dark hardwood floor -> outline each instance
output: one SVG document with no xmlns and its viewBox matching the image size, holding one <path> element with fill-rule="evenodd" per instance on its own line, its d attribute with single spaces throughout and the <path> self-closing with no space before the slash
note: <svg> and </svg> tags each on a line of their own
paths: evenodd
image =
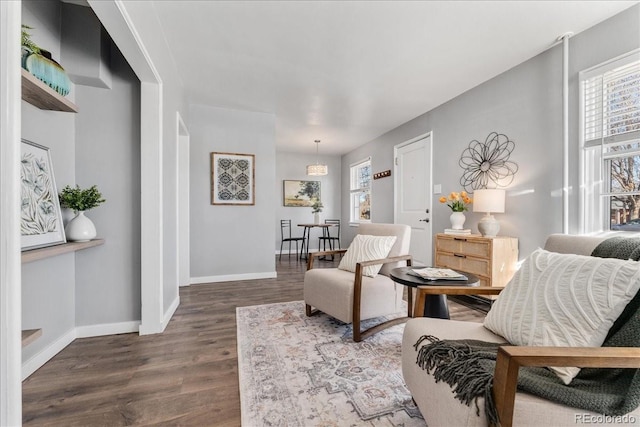
<svg viewBox="0 0 640 427">
<path fill-rule="evenodd" d="M 181 304 L 163 334 L 147 336 L 125 334 L 76 340 L 23 382 L 23 422 L 25 426 L 122 426 L 129 425 L 240 426 L 240 412 L 235 311 L 236 307 L 290 301 L 302 300 L 302 281 L 305 265 L 283 256 L 282 262 L 276 261 L 278 278 L 259 280 L 194 285 L 180 289 Z M 480 321 L 485 315 L 450 301 L 451 318 Z M 336 262 L 320 262 L 320 267 L 337 266 Z"/>
</svg>

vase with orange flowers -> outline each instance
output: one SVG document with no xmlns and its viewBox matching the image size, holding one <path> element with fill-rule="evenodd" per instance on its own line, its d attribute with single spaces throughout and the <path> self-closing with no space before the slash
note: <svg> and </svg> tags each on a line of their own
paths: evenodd
<svg viewBox="0 0 640 427">
<path fill-rule="evenodd" d="M 463 212 L 468 210 L 468 205 L 472 203 L 473 199 L 464 191 L 459 192 L 451 192 L 447 198 L 447 196 L 443 196 L 439 199 L 440 203 L 446 204 L 452 211 L 450 218 L 452 229 L 457 230 L 462 230 L 466 218 Z"/>
</svg>

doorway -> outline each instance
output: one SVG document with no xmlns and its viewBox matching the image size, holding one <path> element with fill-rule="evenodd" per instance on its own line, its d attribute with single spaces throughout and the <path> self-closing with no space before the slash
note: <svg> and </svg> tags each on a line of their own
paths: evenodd
<svg viewBox="0 0 640 427">
<path fill-rule="evenodd" d="M 430 132 L 399 144 L 394 147 L 395 164 L 394 169 L 394 223 L 408 224 L 411 228 L 411 238 L 410 253 L 413 257 L 414 265 L 432 266 L 432 225 L 431 221 L 432 199 L 432 134 Z"/>
</svg>

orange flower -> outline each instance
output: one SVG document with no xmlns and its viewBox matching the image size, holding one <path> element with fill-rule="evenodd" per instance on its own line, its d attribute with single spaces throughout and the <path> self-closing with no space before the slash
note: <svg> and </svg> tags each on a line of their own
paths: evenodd
<svg viewBox="0 0 640 427">
<path fill-rule="evenodd" d="M 450 207 L 453 212 L 460 212 L 467 211 L 469 204 L 473 203 L 473 199 L 469 196 L 467 192 L 463 190 L 464 191 L 458 192 L 452 192 L 447 196 L 442 196 L 438 199 L 440 203 L 446 203 L 448 207 Z"/>
</svg>

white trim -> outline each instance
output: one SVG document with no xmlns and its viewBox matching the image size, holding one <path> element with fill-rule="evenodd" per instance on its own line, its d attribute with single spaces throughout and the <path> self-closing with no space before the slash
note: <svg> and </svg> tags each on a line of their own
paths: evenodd
<svg viewBox="0 0 640 427">
<path fill-rule="evenodd" d="M 21 276 L 19 214 L 20 177 L 19 170 L 21 126 L 21 106 L 20 47 L 21 2 L 12 2 L 0 1 L 0 425 L 20 425 L 22 421 L 21 360 Z"/>
<path fill-rule="evenodd" d="M 168 325 L 173 315 L 177 309 L 180 303 L 180 299 L 179 294 L 173 301 L 168 308 L 164 315 L 163 322 L 163 330 Z"/>
<path fill-rule="evenodd" d="M 74 327 L 48 346 L 44 348 L 22 364 L 22 381 L 28 377 L 75 340 L 77 336 L 76 333 L 76 328 Z"/>
<path fill-rule="evenodd" d="M 190 261 L 190 197 L 189 193 L 190 161 L 190 135 L 187 127 L 179 111 L 176 111 L 176 192 L 175 196 L 176 204 L 176 226 L 177 234 L 176 257 L 176 281 L 179 287 L 189 286 Z M 186 178 L 186 190 L 181 198 L 181 176 Z M 184 164 L 184 158 L 180 155 L 186 151 L 186 171 L 181 169 L 181 164 Z M 180 202 L 182 198 L 186 198 L 186 203 L 182 204 Z M 181 277 L 185 277 L 185 282 L 181 281 Z"/>
<path fill-rule="evenodd" d="M 161 85 L 152 83 L 141 82 L 141 129 L 146 130 L 141 141 L 141 218 L 143 218 L 141 232 L 141 262 L 143 266 L 142 272 L 141 297 L 142 301 L 140 335 L 160 333 L 164 330 L 163 321 L 163 229 L 162 140 L 162 104 Z"/>
<path fill-rule="evenodd" d="M 371 158 L 373 157 L 369 156 L 365 158 L 364 158 L 359 161 L 354 162 L 349 165 L 350 169 L 351 168 L 355 166 L 359 165 L 366 162 L 369 162 L 373 159 Z"/>
<path fill-rule="evenodd" d="M 99 336 L 113 335 L 129 333 L 136 333 L 139 331 L 140 323 L 139 321 L 128 321 L 130 322 L 125 322 L 102 324 L 82 326 L 76 327 L 76 338 L 98 337 Z"/>
<path fill-rule="evenodd" d="M 562 37 L 563 45 L 563 77 L 562 81 L 563 87 L 562 110 L 563 130 L 563 181 L 562 186 L 563 192 L 562 230 L 564 234 L 569 234 L 569 116 L 569 62 L 569 39 L 571 35 L 567 33 Z"/>
<path fill-rule="evenodd" d="M 25 379 L 59 353 L 66 347 L 78 338 L 96 337 L 129 333 L 135 333 L 139 332 L 140 322 L 138 321 L 125 322 L 80 326 L 73 328 L 49 345 L 41 350 L 22 364 L 22 376 L 21 381 Z"/>
<path fill-rule="evenodd" d="M 192 277 L 190 281 L 191 284 L 196 284 L 213 283 L 231 281 L 239 281 L 261 279 L 277 278 L 277 274 L 274 270 L 274 272 L 247 273 L 243 274 L 220 275 L 216 276 Z"/>
<path fill-rule="evenodd" d="M 288 255 L 289 253 L 292 255 L 297 254 L 294 248 L 292 248 L 290 252 L 289 252 L 288 248 L 287 250 L 283 249 L 282 252 L 280 250 L 276 250 L 275 253 L 275 255 L 280 255 L 281 252 L 284 255 Z M 309 253 L 319 252 L 319 249 L 311 249 L 310 248 Z M 340 250 L 343 248 L 337 248 L 333 250 Z M 355 224 L 355 226 L 358 226 L 360 224 Z"/>
<path fill-rule="evenodd" d="M 640 60 L 640 48 L 637 48 L 609 60 L 593 66 L 579 72 L 579 80 L 586 80 L 605 73 L 635 60 Z M 635 58 L 629 59 L 629 57 L 637 56 Z"/>
<path fill-rule="evenodd" d="M 129 64 L 140 80 L 141 84 L 141 240 L 141 319 L 140 334 L 159 333 L 163 331 L 163 229 L 162 225 L 163 199 L 162 171 L 163 121 L 162 108 L 162 80 L 126 9 L 126 3 L 121 0 L 102 1 L 96 0 L 88 0 L 89 4 L 102 24 L 109 33 Z"/>
</svg>

